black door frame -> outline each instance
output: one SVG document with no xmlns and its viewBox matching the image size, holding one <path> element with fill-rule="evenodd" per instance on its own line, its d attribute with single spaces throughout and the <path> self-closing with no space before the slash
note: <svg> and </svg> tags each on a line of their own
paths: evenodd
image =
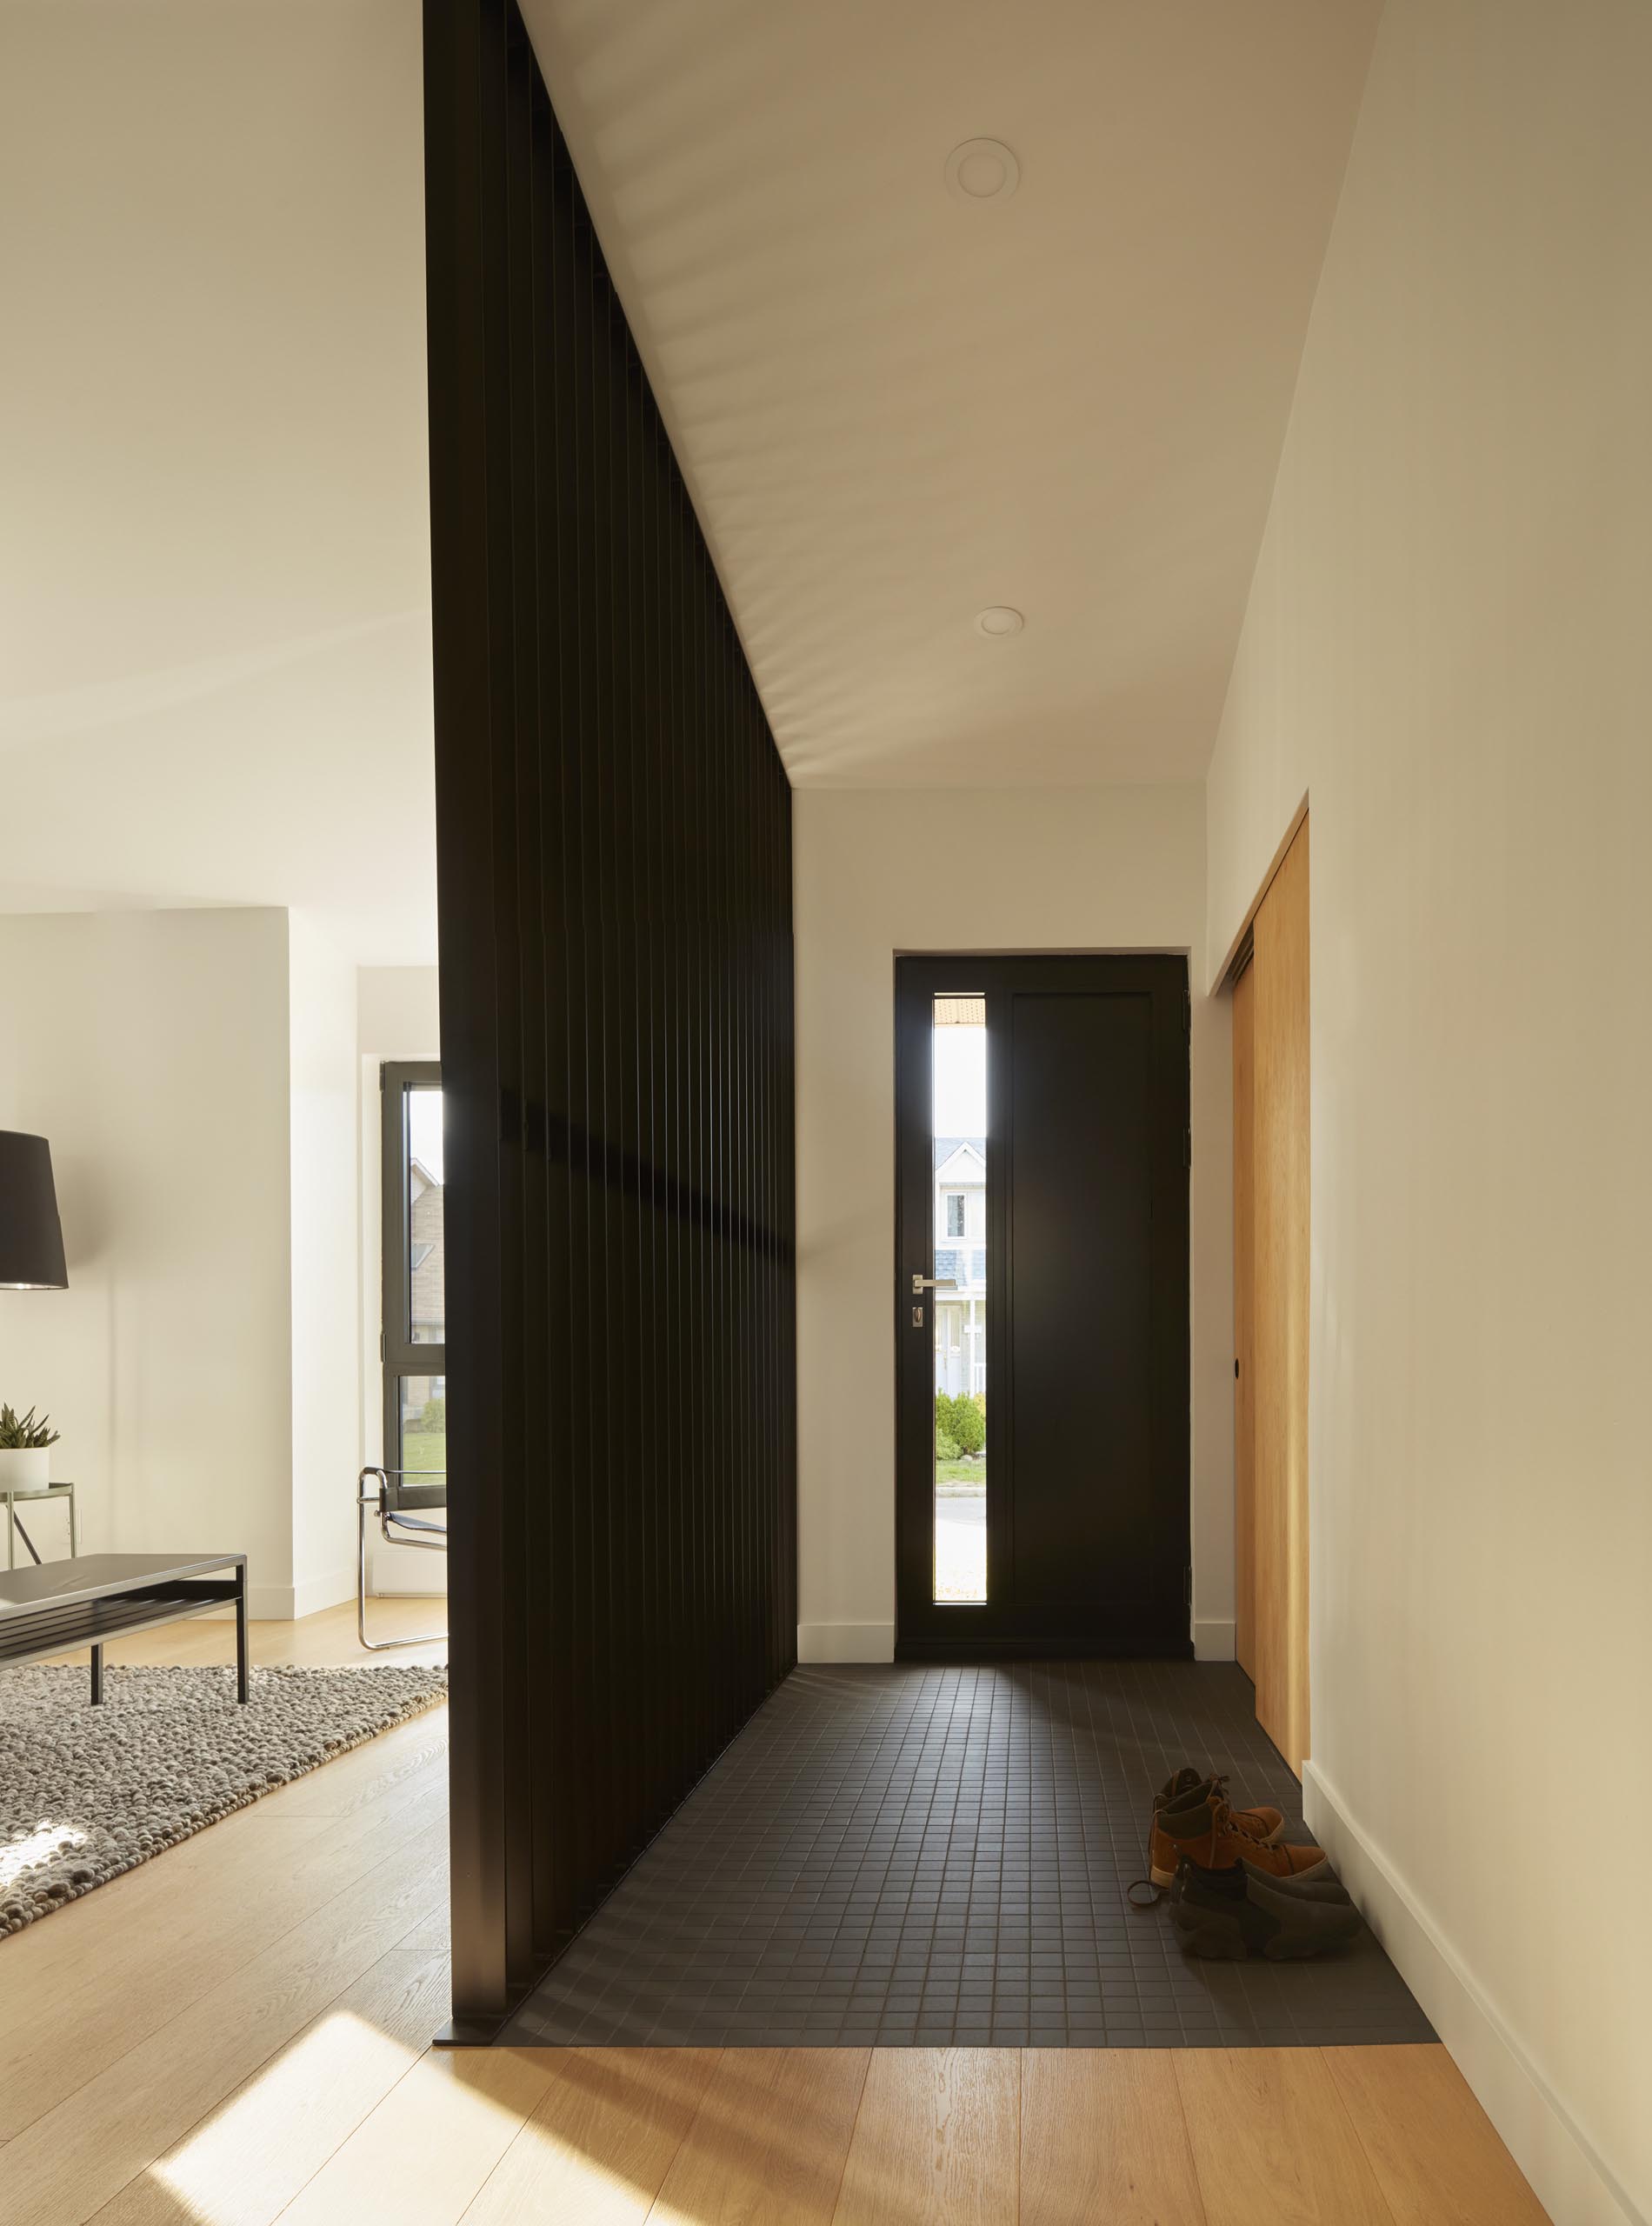
<svg viewBox="0 0 1652 2226">
<path fill-rule="evenodd" d="M 896 958 L 896 1195 L 893 1326 L 896 1343 L 896 1659 L 936 1660 L 1137 1656 L 1191 1657 L 1190 1098 L 1190 1000 L 1186 956 L 956 953 Z M 1144 1602 L 1141 1616 L 1098 1622 L 1093 1611 L 1042 1610 L 1031 1616 L 1003 1603 L 936 1604 L 933 1600 L 933 1293 L 911 1291 L 914 1263 L 932 1273 L 934 1178 L 930 1107 L 933 998 L 938 995 L 1005 995 L 1012 982 L 1022 990 L 1106 989 L 1151 998 L 1157 1123 L 1153 1168 L 1154 1477 L 1183 1510 L 1186 1543 L 1179 1603 Z M 987 1139 L 989 1590 L 993 1566 L 1007 1568 L 1013 1544 L 1013 1485 L 1008 1455 L 1013 1391 L 1006 1365 L 1014 1296 L 1008 1280 L 1011 1206 L 1003 1173 L 1007 1116 L 996 1110 Z M 1000 1068 L 1008 1050 L 989 1042 L 989 1060 Z M 911 1323 L 916 1303 L 926 1310 L 922 1333 Z"/>
</svg>

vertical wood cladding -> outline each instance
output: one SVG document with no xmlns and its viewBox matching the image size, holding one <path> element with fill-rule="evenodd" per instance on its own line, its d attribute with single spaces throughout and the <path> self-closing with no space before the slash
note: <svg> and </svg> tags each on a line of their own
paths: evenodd
<svg viewBox="0 0 1652 2226">
<path fill-rule="evenodd" d="M 442 1030 L 446 1116 L 455 2031 L 495 2027 L 795 1658 L 795 1354 L 789 789 L 514 0 L 425 0 L 426 174 Z"/>
</svg>

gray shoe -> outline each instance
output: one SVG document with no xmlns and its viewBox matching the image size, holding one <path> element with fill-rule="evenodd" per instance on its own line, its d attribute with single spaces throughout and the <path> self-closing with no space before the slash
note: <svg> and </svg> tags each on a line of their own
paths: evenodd
<svg viewBox="0 0 1652 2226">
<path fill-rule="evenodd" d="M 1315 1871 L 1294 1877 L 1276 1877 L 1242 1859 L 1242 1868 L 1251 1878 L 1258 1880 L 1277 1892 L 1344 1906 L 1352 1906 L 1352 1897 L 1346 1888 L 1325 1872 Z"/>
<path fill-rule="evenodd" d="M 1209 1870 L 1189 1862 L 1183 1863 L 1173 1895 L 1170 1915 L 1185 1949 L 1207 1960 L 1242 1960 L 1255 1953 L 1276 1961 L 1306 1959 L 1349 1942 L 1361 1929 L 1361 1917 L 1342 1889 L 1328 1881 L 1297 1882 L 1294 1889 L 1245 1863 Z"/>
</svg>

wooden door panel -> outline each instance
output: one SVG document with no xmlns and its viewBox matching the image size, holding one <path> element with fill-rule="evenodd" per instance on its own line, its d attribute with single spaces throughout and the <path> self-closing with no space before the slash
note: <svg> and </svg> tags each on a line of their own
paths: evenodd
<svg viewBox="0 0 1652 2226">
<path fill-rule="evenodd" d="M 1257 1718 L 1297 1774 L 1309 1750 L 1308 1660 L 1308 1390 L 1309 1226 L 1309 836 L 1304 822 L 1276 875 L 1255 916 L 1253 969 L 1255 1470 L 1254 1654 Z"/>
<path fill-rule="evenodd" d="M 1239 1664 L 1255 1679 L 1255 1351 L 1253 1325 L 1255 1257 L 1254 1178 L 1254 968 L 1248 967 L 1234 986 L 1232 1014 L 1234 1100 L 1233 1103 L 1235 1383 L 1234 1441 L 1235 1503 L 1235 1650 Z"/>
</svg>

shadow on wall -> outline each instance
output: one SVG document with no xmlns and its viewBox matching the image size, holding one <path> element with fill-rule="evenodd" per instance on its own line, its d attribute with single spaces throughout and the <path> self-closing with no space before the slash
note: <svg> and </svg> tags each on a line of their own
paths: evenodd
<svg viewBox="0 0 1652 2226">
<path fill-rule="evenodd" d="M 793 779 L 855 785 L 1003 782 L 1006 733 L 1047 780 L 1200 778 L 1221 704 L 1305 323 L 1376 14 L 1375 0 L 1241 11 L 1206 0 L 1177 9 L 1042 10 L 1046 31 L 1059 20 L 1062 67 L 1009 11 L 967 10 L 967 37 L 936 37 L 956 11 L 861 0 L 808 10 L 742 0 L 639 0 L 622 10 L 522 0 L 599 229 L 732 596 L 744 646 Z M 1019 519 L 1018 578 L 1042 594 L 1025 643 L 983 662 L 965 609 L 954 629 L 933 551 L 949 550 L 955 579 L 1003 565 L 1003 517 Z M 1009 207 L 966 210 L 943 183 L 947 150 L 969 134 L 1036 116 L 1021 192 Z M 1073 299 L 1073 270 L 1097 273 L 1094 302 Z M 1174 177 L 1169 199 L 1142 186 Z"/>
<path fill-rule="evenodd" d="M 111 1249 L 117 1232 L 117 1209 L 107 1170 L 101 1162 L 85 1154 L 71 1152 L 61 1159 L 54 1153 L 64 1246 L 71 1288 L 78 1273 L 96 1265 Z"/>
</svg>

